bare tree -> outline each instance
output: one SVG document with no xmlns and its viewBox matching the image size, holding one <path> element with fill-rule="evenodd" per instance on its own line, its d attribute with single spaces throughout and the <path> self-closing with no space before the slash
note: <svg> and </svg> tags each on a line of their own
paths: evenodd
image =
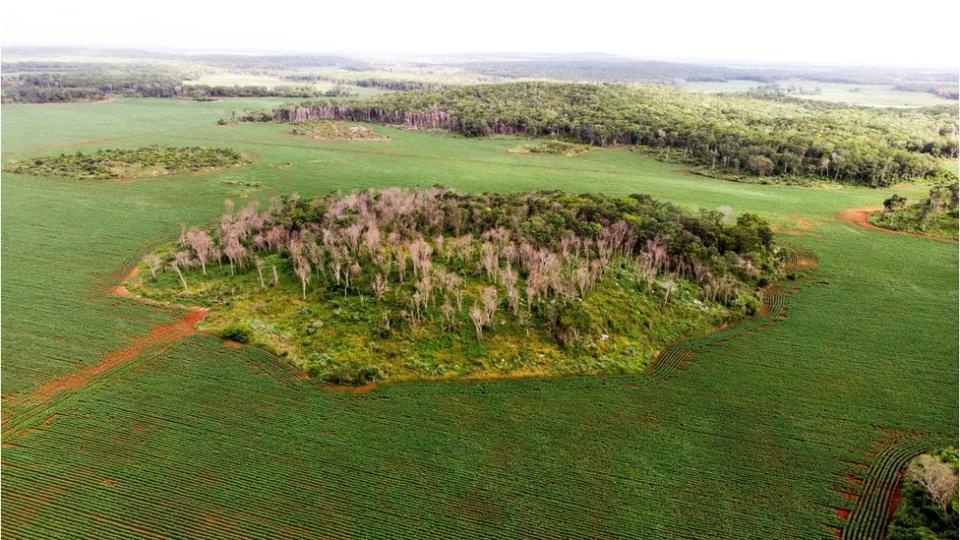
<svg viewBox="0 0 960 540">
<path fill-rule="evenodd" d="M 518 280 L 518 274 L 509 264 L 500 272 L 501 281 L 507 293 L 507 304 L 515 316 L 519 312 L 520 294 L 516 285 Z"/>
<path fill-rule="evenodd" d="M 430 266 L 430 260 L 433 250 L 428 243 L 421 239 L 417 239 L 411 243 L 409 247 L 410 255 L 413 266 L 414 278 L 418 277 L 428 271 Z"/>
<path fill-rule="evenodd" d="M 279 283 L 279 278 L 277 269 L 276 265 L 272 265 L 272 287 L 277 287 Z"/>
<path fill-rule="evenodd" d="M 421 316 L 420 310 L 425 304 L 425 299 L 422 293 L 416 290 L 411 296 L 411 301 L 413 305 L 414 311 L 414 320 L 420 320 Z"/>
<path fill-rule="evenodd" d="M 937 457 L 925 453 L 915 461 L 910 470 L 911 477 L 921 485 L 949 519 L 948 511 L 953 500 L 957 495 L 958 485 L 958 475 L 951 465 L 942 461 Z"/>
<path fill-rule="evenodd" d="M 481 300 L 483 307 L 484 319 L 486 325 L 490 325 L 493 321 L 494 315 L 497 308 L 498 301 L 497 288 L 490 286 L 481 290 Z"/>
<path fill-rule="evenodd" d="M 372 259 L 377 260 L 378 250 L 380 245 L 381 235 L 380 230 L 376 223 L 371 223 L 367 228 L 364 237 L 366 247 Z"/>
<path fill-rule="evenodd" d="M 347 272 L 345 272 L 346 278 L 345 282 L 344 295 L 347 296 L 347 291 L 349 287 L 350 281 L 358 275 L 359 275 L 362 269 L 358 262 L 354 261 L 348 268 Z"/>
<path fill-rule="evenodd" d="M 359 246 L 359 242 L 363 226 L 360 222 L 341 229 L 341 233 L 351 253 L 356 253 Z"/>
<path fill-rule="evenodd" d="M 454 311 L 453 307 L 450 305 L 449 301 L 445 301 L 440 308 L 442 316 L 443 316 L 444 326 L 447 331 L 453 331 L 456 327 L 455 317 L 453 317 Z"/>
<path fill-rule="evenodd" d="M 206 262 L 211 259 L 216 250 L 213 241 L 207 233 L 199 228 L 194 227 L 181 235 L 183 247 L 192 250 L 201 266 L 203 275 L 206 275 Z"/>
<path fill-rule="evenodd" d="M 329 263 L 331 271 L 332 272 L 337 285 L 339 285 L 341 281 L 341 272 L 345 261 L 346 255 L 340 248 L 336 249 L 331 249 L 329 253 Z"/>
<path fill-rule="evenodd" d="M 378 273 L 375 278 L 372 284 L 372 290 L 378 301 L 381 300 L 383 295 L 389 290 L 389 286 L 387 280 L 382 276 L 384 275 Z"/>
<path fill-rule="evenodd" d="M 304 256 L 300 255 L 291 259 L 291 261 L 295 275 L 301 280 L 302 288 L 302 298 L 306 300 L 306 287 L 309 281 L 311 274 L 311 267 L 309 262 Z"/>
<path fill-rule="evenodd" d="M 263 266 L 263 262 L 261 258 L 255 256 L 255 265 L 257 270 L 259 282 L 261 289 L 265 289 L 264 280 L 262 270 Z"/>
<path fill-rule="evenodd" d="M 224 249 L 224 254 L 228 259 L 231 269 L 231 275 L 235 272 L 234 265 L 240 265 L 242 269 L 242 262 L 246 252 L 246 250 L 240 242 L 239 238 L 232 230 L 227 237 L 226 245 Z"/>
<path fill-rule="evenodd" d="M 495 244 L 485 243 L 481 247 L 481 255 L 479 263 L 480 269 L 484 271 L 490 280 L 494 280 L 496 277 L 496 273 L 499 266 L 499 254 Z"/>
<path fill-rule="evenodd" d="M 157 271 L 159 271 L 162 267 L 163 262 L 161 258 L 155 254 L 151 253 L 145 257 L 145 261 L 151 274 L 151 278 L 155 280 Z"/>
<path fill-rule="evenodd" d="M 577 287 L 581 298 L 585 298 L 587 289 L 591 286 L 591 274 L 590 269 L 587 263 L 582 262 L 577 268 L 574 273 Z"/>
<path fill-rule="evenodd" d="M 397 261 L 398 274 L 399 280 L 401 283 L 404 281 L 407 264 L 407 252 L 405 246 L 400 246 L 394 251 L 394 255 Z"/>
<path fill-rule="evenodd" d="M 178 275 L 183 287 L 184 291 L 190 293 L 185 279 L 181 270 L 181 267 L 188 267 L 190 263 L 189 257 L 189 253 L 185 251 L 180 251 L 175 256 L 174 260 L 171 265 Z"/>
<path fill-rule="evenodd" d="M 671 278 L 667 278 L 660 284 L 664 291 L 664 305 L 665 307 L 672 292 L 676 290 L 677 286 L 675 281 Z"/>
<path fill-rule="evenodd" d="M 311 275 L 311 266 L 305 252 L 305 246 L 300 236 L 292 236 L 288 244 L 289 254 L 289 260 L 295 274 L 301 280 L 302 288 L 302 297 L 306 300 L 306 287 Z"/>
<path fill-rule="evenodd" d="M 482 329 L 485 323 L 484 312 L 477 304 L 473 304 L 469 311 L 469 316 L 475 327 L 476 335 L 479 342 L 482 338 Z"/>
</svg>

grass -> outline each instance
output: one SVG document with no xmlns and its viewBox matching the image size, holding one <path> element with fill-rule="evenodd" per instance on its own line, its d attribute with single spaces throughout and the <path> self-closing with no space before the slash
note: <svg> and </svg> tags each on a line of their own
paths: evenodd
<svg viewBox="0 0 960 540">
<path fill-rule="evenodd" d="M 209 176 L 171 175 L 159 180 L 96 184 L 3 174 L 3 388 L 5 428 L 3 533 L 12 537 L 120 537 L 136 535 L 206 538 L 233 536 L 458 537 L 644 536 L 648 537 L 811 538 L 828 536 L 844 524 L 833 509 L 853 506 L 838 490 L 859 490 L 846 475 L 861 476 L 880 447 L 909 436 L 935 449 L 957 440 L 958 306 L 956 245 L 861 229 L 833 218 L 841 209 L 873 205 L 893 192 L 859 188 L 746 185 L 705 179 L 634 153 L 600 148 L 577 158 L 511 155 L 515 140 L 467 140 L 453 136 L 374 128 L 392 139 L 375 147 L 342 141 L 296 140 L 271 124 L 213 125 L 238 104 L 122 99 L 115 103 L 3 106 L 3 160 L 109 147 L 133 148 L 152 144 L 225 146 L 261 156 L 250 166 Z M 802 221 L 811 225 L 783 239 L 815 252 L 821 265 L 787 301 L 787 319 L 730 341 L 695 340 L 696 354 L 685 369 L 655 382 L 641 375 L 385 385 L 368 394 L 332 394 L 292 375 L 257 348 L 226 348 L 218 338 L 199 335 L 136 358 L 125 368 L 75 391 L 39 416 L 48 422 L 17 423 L 25 413 L 17 400 L 41 384 L 93 363 L 180 314 L 109 296 L 107 292 L 151 245 L 175 239 L 181 224 L 215 219 L 225 197 L 240 199 L 244 187 L 223 181 L 264 183 L 245 197 L 265 201 L 272 195 L 297 191 L 305 195 L 355 187 L 442 183 L 463 190 L 516 191 L 547 188 L 620 194 L 643 192 L 687 206 L 757 212 L 789 231 Z M 896 191 L 918 198 L 924 187 Z"/>
</svg>

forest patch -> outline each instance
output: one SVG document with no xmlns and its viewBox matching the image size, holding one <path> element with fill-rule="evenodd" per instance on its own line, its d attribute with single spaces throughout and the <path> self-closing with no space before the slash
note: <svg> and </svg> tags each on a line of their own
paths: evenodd
<svg viewBox="0 0 960 540">
<path fill-rule="evenodd" d="M 275 198 L 264 212 L 255 203 L 237 210 L 231 201 L 216 226 L 185 228 L 178 240 L 148 255 L 140 264 L 142 271 L 125 283 L 132 292 L 149 298 L 211 308 L 203 328 L 229 339 L 264 347 L 318 378 L 337 384 L 430 378 L 642 372 L 667 344 L 714 329 L 757 311 L 760 290 L 782 274 L 782 256 L 768 224 L 750 213 L 734 218 L 714 210 L 693 214 L 645 195 L 624 197 L 546 192 L 510 194 L 462 194 L 442 188 L 407 190 L 392 188 L 303 199 L 297 196 Z"/>
<path fill-rule="evenodd" d="M 869 223 L 887 229 L 948 238 L 957 239 L 960 222 L 958 218 L 958 184 L 952 183 L 932 187 L 928 196 L 912 204 L 903 196 L 896 194 L 885 200 L 881 211 L 869 214 L 868 219 Z"/>
<path fill-rule="evenodd" d="M 4 166 L 4 171 L 19 174 L 80 179 L 103 180 L 117 180 L 160 176 L 188 172 L 200 172 L 245 165 L 251 161 L 239 151 L 226 148 L 148 146 L 134 149 L 104 149 L 86 154 L 80 152 L 13 161 Z"/>
</svg>

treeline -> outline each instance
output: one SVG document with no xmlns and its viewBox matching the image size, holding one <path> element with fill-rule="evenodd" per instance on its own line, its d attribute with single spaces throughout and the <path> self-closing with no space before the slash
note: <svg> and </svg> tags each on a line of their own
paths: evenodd
<svg viewBox="0 0 960 540">
<path fill-rule="evenodd" d="M 950 86 L 925 84 L 919 83 L 911 83 L 907 84 L 899 84 L 892 87 L 896 90 L 904 91 L 929 93 L 946 99 L 955 100 L 960 99 L 960 93 L 956 84 Z"/>
<path fill-rule="evenodd" d="M 670 159 L 698 165 L 717 173 L 762 176 L 816 177 L 863 185 L 885 186 L 907 179 L 948 175 L 937 158 L 958 156 L 957 106 L 904 110 L 845 106 L 785 98 L 760 99 L 741 96 L 705 96 L 657 86 L 524 82 L 456 87 L 439 92 L 404 92 L 345 102 L 318 101 L 280 106 L 274 110 L 274 120 L 295 123 L 321 118 L 378 122 L 414 128 L 443 128 L 470 136 L 499 134 L 566 139 L 596 145 L 638 145 L 663 151 Z"/>
<path fill-rule="evenodd" d="M 407 79 L 395 79 L 380 77 L 369 77 L 354 79 L 341 78 L 319 74 L 294 74 L 282 76 L 283 79 L 298 82 L 330 82 L 339 86 L 353 86 L 367 88 L 379 88 L 394 91 L 436 91 L 445 89 L 449 86 L 441 83 Z"/>
<path fill-rule="evenodd" d="M 10 103 L 39 103 L 100 100 L 112 95 L 131 97 L 203 99 L 234 97 L 284 97 L 301 98 L 336 97 L 350 95 L 348 90 L 339 86 L 324 92 L 308 86 L 283 86 L 271 87 L 256 85 L 184 85 L 181 76 L 127 74 L 123 75 L 93 75 L 69 73 L 32 73 L 5 77 L 2 81 L 3 90 L 2 101 Z"/>
</svg>

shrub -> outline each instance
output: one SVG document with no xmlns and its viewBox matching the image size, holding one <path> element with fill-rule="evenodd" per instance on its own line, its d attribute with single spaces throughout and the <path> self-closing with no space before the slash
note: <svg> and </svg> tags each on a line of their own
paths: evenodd
<svg viewBox="0 0 960 540">
<path fill-rule="evenodd" d="M 10 162 L 4 167 L 5 171 L 19 174 L 100 180 L 130 178 L 147 174 L 152 175 L 162 175 L 188 171 L 236 166 L 249 162 L 239 151 L 225 148 L 180 147 L 150 146 L 136 149 L 103 149 L 90 154 L 78 153 L 47 157 L 42 157 Z"/>
<path fill-rule="evenodd" d="M 246 344 L 250 342 L 252 338 L 252 329 L 246 323 L 233 323 L 224 328 L 221 333 L 222 338 Z"/>
</svg>

